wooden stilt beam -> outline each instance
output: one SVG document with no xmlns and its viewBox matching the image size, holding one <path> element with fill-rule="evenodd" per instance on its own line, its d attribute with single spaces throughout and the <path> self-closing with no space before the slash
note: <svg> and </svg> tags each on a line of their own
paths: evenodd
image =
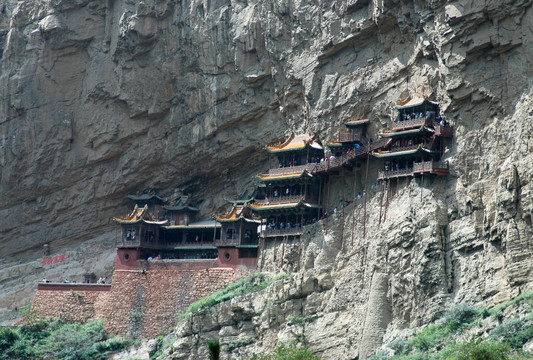
<svg viewBox="0 0 533 360">
<path fill-rule="evenodd" d="M 355 232 L 355 220 L 356 208 L 355 203 L 356 202 L 352 203 L 353 210 L 352 215 L 352 230 L 351 243 L 351 247 L 353 248 Z M 357 198 L 356 197 L 356 181 L 357 167 L 356 169 L 357 163 L 356 165 L 357 158 L 355 158 L 354 168 L 354 172 L 353 191 L 353 199 Z"/>
<path fill-rule="evenodd" d="M 368 185 L 368 181 L 369 161 L 370 157 L 368 154 L 367 156 L 366 170 L 365 179 L 365 183 L 364 198 L 365 196 L 364 203 L 364 217 L 363 222 L 364 220 L 363 233 L 363 238 L 366 238 L 366 221 L 367 211 Z"/>
<path fill-rule="evenodd" d="M 342 252 L 343 248 L 344 232 L 345 212 L 345 184 L 344 167 L 342 167 L 342 193 L 342 215 L 341 234 L 341 240 L 340 249 Z"/>
</svg>

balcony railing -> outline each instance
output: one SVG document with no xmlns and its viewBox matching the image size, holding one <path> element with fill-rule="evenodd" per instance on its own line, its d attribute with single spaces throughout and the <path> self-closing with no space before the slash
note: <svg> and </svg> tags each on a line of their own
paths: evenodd
<svg viewBox="0 0 533 360">
<path fill-rule="evenodd" d="M 313 171 L 317 164 L 318 163 L 309 163 L 305 165 L 294 166 L 290 167 L 283 167 L 279 168 L 269 169 L 269 175 L 272 176 L 286 175 L 293 174 L 297 174 L 302 172 L 305 170 L 309 172 Z"/>
<path fill-rule="evenodd" d="M 265 237 L 271 237 L 289 235 L 300 235 L 304 232 L 303 231 L 301 227 L 293 227 L 295 228 L 274 229 L 267 229 L 262 232 L 262 236 Z"/>
<path fill-rule="evenodd" d="M 125 248 L 135 248 L 139 247 L 160 249 L 164 248 L 185 247 L 192 247 L 215 246 L 213 241 L 197 241 L 178 242 L 164 241 L 150 241 L 128 240 L 118 239 L 114 242 L 116 247 Z"/>
<path fill-rule="evenodd" d="M 422 118 L 418 118 L 409 120 L 393 122 L 391 126 L 392 130 L 400 130 L 423 126 L 426 122 L 428 120 L 424 117 Z"/>
<path fill-rule="evenodd" d="M 453 126 L 449 125 L 443 126 L 445 125 L 439 124 L 437 124 L 434 126 L 435 130 L 435 135 L 440 136 L 446 137 L 453 136 L 453 130 L 454 130 Z"/>
<path fill-rule="evenodd" d="M 359 143 L 363 142 L 363 137 L 361 133 L 356 133 L 352 131 L 341 131 L 339 134 L 339 141 L 342 142 L 359 142 Z"/>
<path fill-rule="evenodd" d="M 269 197 L 265 198 L 267 199 L 260 200 L 256 200 L 257 203 L 265 205 L 274 205 L 283 204 L 296 203 L 300 201 L 300 200 L 304 200 L 311 203 L 317 201 L 316 197 L 307 197 L 303 195 L 293 195 L 289 196 Z"/>
<path fill-rule="evenodd" d="M 215 246 L 235 246 L 240 245 L 240 240 L 238 239 L 216 239 L 214 243 Z"/>
<path fill-rule="evenodd" d="M 404 168 L 406 169 L 390 170 L 378 170 L 378 180 L 389 179 L 389 178 L 400 177 L 413 176 L 413 168 Z"/>
<path fill-rule="evenodd" d="M 414 163 L 413 168 L 413 173 L 422 173 L 426 172 L 433 173 L 441 175 L 445 175 L 449 173 L 449 162 L 437 161 L 428 161 L 426 162 Z"/>
</svg>

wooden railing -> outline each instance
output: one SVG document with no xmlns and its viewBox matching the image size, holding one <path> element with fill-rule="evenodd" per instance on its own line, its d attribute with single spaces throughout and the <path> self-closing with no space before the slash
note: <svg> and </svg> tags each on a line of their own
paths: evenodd
<svg viewBox="0 0 533 360">
<path fill-rule="evenodd" d="M 266 205 L 281 204 L 296 203 L 305 198 L 303 195 L 290 195 L 290 196 L 268 197 L 266 199 L 260 200 L 256 200 L 257 203 Z M 311 199 L 307 199 L 305 200 L 311 201 Z"/>
<path fill-rule="evenodd" d="M 414 163 L 413 168 L 413 172 L 416 173 L 430 172 L 431 173 L 445 173 L 445 174 L 449 173 L 449 163 L 447 160 L 446 162 L 440 161 L 428 161 L 426 162 Z"/>
<path fill-rule="evenodd" d="M 115 247 L 128 248 L 144 247 L 149 248 L 162 248 L 181 247 L 204 246 L 214 246 L 214 241 L 203 241 L 195 242 L 197 241 L 183 242 L 155 241 L 141 241 L 137 240 L 131 241 L 124 241 L 121 239 L 117 239 L 115 242 Z"/>
<path fill-rule="evenodd" d="M 440 136 L 448 137 L 449 136 L 453 136 L 453 130 L 454 130 L 453 126 L 449 125 L 443 126 L 445 125 L 440 124 L 436 124 L 434 125 L 435 131 L 435 135 Z"/>
<path fill-rule="evenodd" d="M 391 150 L 387 152 L 400 152 L 405 151 L 412 150 L 422 147 L 420 146 L 424 144 L 411 144 L 413 145 L 395 146 L 391 147 Z"/>
<path fill-rule="evenodd" d="M 346 163 L 350 162 L 358 156 L 368 153 L 369 146 L 365 146 L 363 147 L 355 148 L 349 153 L 344 153 L 339 157 L 331 157 L 327 159 L 327 161 L 322 162 L 316 167 L 315 172 L 326 172 L 330 170 L 334 170 L 339 168 Z"/>
<path fill-rule="evenodd" d="M 399 130 L 422 126 L 426 123 L 427 119 L 425 117 L 421 118 L 418 118 L 409 120 L 393 122 L 391 126 L 392 130 Z"/>
<path fill-rule="evenodd" d="M 390 170 L 378 170 L 378 180 L 386 179 L 395 177 L 399 177 L 412 176 L 413 174 L 413 168 L 404 168 L 406 169 Z"/>
<path fill-rule="evenodd" d="M 238 239 L 216 239 L 214 243 L 215 246 L 236 246 L 240 244 L 240 240 Z"/>
<path fill-rule="evenodd" d="M 363 142 L 363 137 L 361 133 L 356 133 L 352 131 L 341 131 L 339 134 L 339 142 Z"/>
<path fill-rule="evenodd" d="M 269 169 L 269 175 L 272 176 L 286 175 L 293 174 L 297 174 L 302 172 L 305 170 L 309 172 L 313 171 L 317 164 L 318 163 L 309 163 L 305 165 L 294 166 L 290 167 L 285 167 Z"/>
<path fill-rule="evenodd" d="M 139 247 L 141 243 L 139 238 L 138 238 L 134 240 L 125 240 L 121 238 L 119 238 L 115 240 L 115 246 L 117 247 L 130 248 Z"/>
<path fill-rule="evenodd" d="M 303 232 L 301 227 L 296 227 L 294 228 L 274 229 L 267 229 L 262 232 L 262 236 L 265 237 L 271 237 L 287 235 L 301 235 Z"/>
</svg>

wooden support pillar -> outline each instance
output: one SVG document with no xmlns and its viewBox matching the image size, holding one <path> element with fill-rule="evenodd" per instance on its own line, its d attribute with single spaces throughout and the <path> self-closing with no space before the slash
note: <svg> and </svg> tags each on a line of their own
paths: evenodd
<svg viewBox="0 0 533 360">
<path fill-rule="evenodd" d="M 363 238 L 366 238 L 366 221 L 367 211 L 368 185 L 368 177 L 369 165 L 369 161 L 370 155 L 367 155 L 366 171 L 365 178 L 364 199 L 364 206 L 363 233 Z"/>
<path fill-rule="evenodd" d="M 380 210 L 379 219 L 378 228 L 380 228 L 382 215 L 382 205 L 384 194 L 384 182 L 382 179 L 381 183 L 381 187 L 380 202 Z"/>
<path fill-rule="evenodd" d="M 340 249 L 342 252 L 343 248 L 344 232 L 345 212 L 345 184 L 344 167 L 342 167 L 342 185 L 341 183 L 342 189 L 342 215 L 341 234 L 341 240 Z"/>
</svg>

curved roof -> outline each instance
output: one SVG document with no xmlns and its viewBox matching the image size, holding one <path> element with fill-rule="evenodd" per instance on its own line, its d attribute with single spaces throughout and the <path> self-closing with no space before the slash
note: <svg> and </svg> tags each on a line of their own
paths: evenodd
<svg viewBox="0 0 533 360">
<path fill-rule="evenodd" d="M 193 229 L 212 228 L 216 228 L 221 226 L 215 221 L 213 220 L 208 220 L 206 221 L 200 221 L 188 224 L 189 225 L 174 225 L 164 226 L 163 228 L 168 230 L 177 229 Z"/>
<path fill-rule="evenodd" d="M 363 125 L 368 123 L 369 121 L 369 119 L 361 119 L 357 120 L 353 120 L 347 121 L 343 124 L 346 126 L 351 127 Z"/>
<path fill-rule="evenodd" d="M 332 147 L 342 147 L 346 145 L 340 142 L 335 139 L 333 139 L 328 142 L 327 143 L 326 145 L 331 148 Z"/>
<path fill-rule="evenodd" d="M 163 201 L 163 198 L 160 197 L 155 194 L 147 194 L 135 195 L 131 194 L 127 196 L 130 200 L 137 201 L 146 201 L 154 199 L 161 201 Z"/>
<path fill-rule="evenodd" d="M 120 224 L 135 224 L 141 222 L 148 224 L 157 225 L 164 225 L 168 223 L 168 220 L 157 220 L 152 216 L 148 210 L 148 206 L 146 205 L 140 209 L 136 204 L 133 211 L 125 217 L 121 218 L 122 217 L 113 217 L 113 221 Z"/>
<path fill-rule="evenodd" d="M 292 209 L 301 207 L 314 208 L 320 207 L 320 205 L 310 204 L 303 200 L 299 200 L 298 202 L 279 204 L 265 204 L 255 203 L 247 205 L 253 210 L 258 211 L 270 210 L 281 209 Z"/>
<path fill-rule="evenodd" d="M 176 211 L 187 210 L 197 212 L 200 210 L 198 208 L 186 205 L 176 205 L 172 206 L 166 205 L 162 207 L 165 208 L 163 209 L 170 211 Z"/>
<path fill-rule="evenodd" d="M 420 152 L 424 152 L 430 154 L 438 154 L 438 151 L 435 151 L 429 150 L 425 148 L 420 145 L 420 146 L 414 149 L 402 151 L 396 151 L 378 152 L 374 152 L 371 154 L 375 157 L 380 158 L 388 158 L 399 157 L 418 154 L 416 153 Z"/>
<path fill-rule="evenodd" d="M 296 136 L 292 133 L 288 140 L 282 143 L 281 142 L 276 144 L 270 145 L 265 146 L 266 150 L 271 153 L 275 153 L 288 151 L 292 151 L 303 150 L 308 146 L 318 150 L 323 150 L 322 146 L 314 141 L 312 135 L 306 134 Z"/>
<path fill-rule="evenodd" d="M 215 215 L 212 216 L 218 221 L 221 222 L 234 222 L 238 221 L 242 219 L 246 222 L 253 223 L 260 223 L 260 219 L 253 219 L 245 217 L 245 205 L 238 205 L 234 206 L 233 206 L 231 210 L 227 213 L 221 216 Z"/>
<path fill-rule="evenodd" d="M 384 138 L 389 138 L 402 136 L 409 135 L 413 135 L 426 131 L 430 132 L 434 132 L 434 130 L 430 128 L 423 126 L 419 128 L 418 128 L 400 131 L 394 131 L 384 130 L 379 133 L 378 134 L 379 137 Z"/>
<path fill-rule="evenodd" d="M 297 179 L 306 176 L 306 177 L 310 177 L 314 176 L 312 175 L 305 170 L 302 171 L 297 173 L 293 173 L 276 175 L 264 174 L 259 174 L 255 177 L 261 181 L 273 181 L 278 180 Z"/>
<path fill-rule="evenodd" d="M 425 103 L 431 104 L 432 105 L 436 107 L 438 106 L 438 103 L 422 98 L 418 97 L 410 100 L 402 105 L 395 106 L 395 109 L 399 110 L 411 108 L 423 105 Z"/>
</svg>

